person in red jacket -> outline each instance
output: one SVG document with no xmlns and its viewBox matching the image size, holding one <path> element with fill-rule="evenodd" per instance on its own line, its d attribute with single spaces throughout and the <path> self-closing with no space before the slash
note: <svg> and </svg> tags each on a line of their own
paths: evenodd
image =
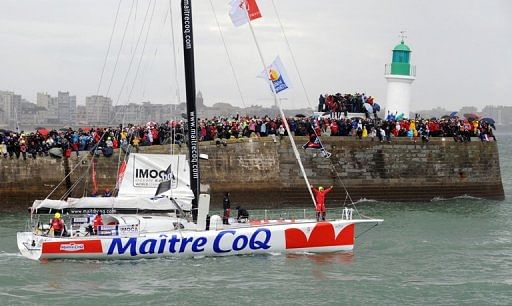
<svg viewBox="0 0 512 306">
<path fill-rule="evenodd" d="M 93 221 L 93 225 L 94 233 L 97 234 L 98 234 L 98 227 L 103 225 L 103 221 L 102 218 L 101 213 L 99 210 Z"/>
<path fill-rule="evenodd" d="M 325 200 L 326 195 L 332 190 L 333 186 L 328 187 L 330 188 L 325 189 L 321 186 L 319 186 L 317 190 L 314 186 L 311 186 L 315 196 L 316 206 L 316 211 L 317 221 L 321 221 L 319 220 L 325 221 L 326 217 Z"/>
<path fill-rule="evenodd" d="M 53 229 L 53 233 L 54 237 L 60 237 L 64 234 L 65 230 L 65 225 L 61 217 L 61 215 L 58 211 L 57 213 L 55 213 L 54 217 L 50 222 L 50 230 Z"/>
</svg>

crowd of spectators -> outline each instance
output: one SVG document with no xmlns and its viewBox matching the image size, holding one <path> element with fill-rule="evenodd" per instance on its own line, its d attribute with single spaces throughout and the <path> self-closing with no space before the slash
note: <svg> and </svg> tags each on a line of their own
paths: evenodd
<svg viewBox="0 0 512 306">
<path fill-rule="evenodd" d="M 161 124 L 152 122 L 142 125 L 133 125 L 103 128 L 97 127 L 88 128 L 53 130 L 39 129 L 31 133 L 24 132 L 0 131 L 0 155 L 6 158 L 35 158 L 52 154 L 52 148 L 62 149 L 62 156 L 69 157 L 75 151 L 77 156 L 83 151 L 110 156 L 114 149 L 131 145 L 137 152 L 140 146 L 175 143 L 179 145 L 186 141 L 186 125 L 184 120 L 166 122 Z M 430 137 L 453 137 L 454 141 L 463 142 L 470 141 L 472 137 L 479 137 L 483 141 L 496 140 L 493 131 L 493 125 L 483 120 L 472 120 L 456 117 L 438 119 L 434 118 L 428 119 L 416 117 L 415 119 L 387 120 L 376 118 L 331 119 L 327 117 L 316 118 L 300 116 L 287 119 L 292 133 L 296 136 L 327 135 L 334 136 L 351 136 L 361 138 L 371 137 L 383 141 L 390 141 L 392 137 L 408 137 L 415 141 L 419 139 L 425 142 L 429 141 Z M 199 119 L 198 132 L 201 141 L 215 141 L 226 144 L 225 139 L 248 137 L 266 137 L 270 135 L 282 137 L 287 135 L 281 118 L 246 116 L 216 117 L 208 119 Z"/>
<path fill-rule="evenodd" d="M 308 136 L 312 134 L 336 136 L 353 136 L 361 138 L 370 137 L 377 138 L 382 141 L 390 141 L 391 137 L 409 137 L 414 140 L 420 138 L 424 141 L 428 141 L 430 137 L 451 137 L 456 141 L 461 142 L 470 141 L 472 137 L 479 137 L 484 141 L 495 138 L 493 132 L 493 125 L 485 121 L 476 119 L 472 120 L 456 117 L 438 119 L 434 118 L 426 119 L 418 117 L 414 119 L 386 120 L 374 118 L 332 119 L 328 117 L 320 118 L 303 117 L 287 118 L 292 133 L 296 136 Z M 266 117 L 260 118 L 247 116 L 243 117 L 238 116 L 231 118 L 216 118 L 201 120 L 199 124 L 201 140 L 206 141 L 244 137 L 265 137 L 269 135 L 285 136 L 286 132 L 281 119 Z"/>
<path fill-rule="evenodd" d="M 53 130 L 49 130 L 42 128 L 38 129 L 34 132 L 24 132 L 0 131 L 0 154 L 5 158 L 35 158 L 42 156 L 54 155 L 56 157 L 70 157 L 72 152 L 76 152 L 77 157 L 82 151 L 89 151 L 95 154 L 102 154 L 106 156 L 111 156 L 114 149 L 131 145 L 138 151 L 139 146 L 158 144 L 165 144 L 170 142 L 172 136 L 177 144 L 183 141 L 183 130 L 179 122 L 171 124 L 160 124 L 151 122 L 145 125 L 133 125 L 103 128 L 86 128 Z"/>
<path fill-rule="evenodd" d="M 373 108 L 374 102 L 374 98 L 371 96 L 367 97 L 364 93 L 356 93 L 354 94 L 340 94 L 342 93 L 320 95 L 319 100 L 318 108 L 318 112 L 343 112 L 346 117 L 348 113 L 367 113 L 366 117 L 369 117 L 368 111 L 372 112 L 377 118 L 376 114 L 380 109 L 380 107 Z M 370 107 L 366 106 L 365 108 L 365 103 L 369 103 Z"/>
<path fill-rule="evenodd" d="M 323 132 L 329 132 L 331 136 L 354 136 L 361 139 L 367 137 L 376 138 L 380 141 L 390 141 L 392 137 L 408 137 L 415 142 L 419 138 L 424 142 L 428 142 L 431 137 L 448 137 L 452 138 L 457 142 L 467 142 L 471 141 L 471 137 L 478 137 L 483 141 L 496 140 L 493 130 L 493 125 L 483 120 L 471 120 L 456 117 L 439 119 L 435 118 L 427 119 L 417 117 L 413 119 L 387 120 L 362 118 L 334 120 L 328 119 L 324 119 L 321 123 Z"/>
</svg>

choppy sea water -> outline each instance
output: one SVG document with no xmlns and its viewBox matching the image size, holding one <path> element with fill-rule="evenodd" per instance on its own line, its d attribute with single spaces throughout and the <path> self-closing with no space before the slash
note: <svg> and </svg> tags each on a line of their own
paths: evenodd
<svg viewBox="0 0 512 306">
<path fill-rule="evenodd" d="M 468 198 L 462 198 L 421 203 L 401 203 L 361 202 L 358 207 L 362 214 L 385 219 L 383 224 L 364 234 L 357 240 L 355 249 L 352 253 L 286 255 L 280 254 L 215 258 L 159 259 L 128 261 L 57 261 L 42 263 L 25 259 L 19 255 L 16 245 L 16 232 L 25 228 L 25 213 L 0 213 L 0 305 L 23 304 L 52 304 L 96 305 L 117 304 L 132 305 L 155 304 L 190 305 L 235 305 L 239 304 L 286 305 L 308 304 L 313 305 L 458 305 L 462 304 L 485 305 L 512 305 L 512 297 L 512 137 L 501 137 L 499 146 L 503 181 L 507 199 L 502 202 Z"/>
</svg>

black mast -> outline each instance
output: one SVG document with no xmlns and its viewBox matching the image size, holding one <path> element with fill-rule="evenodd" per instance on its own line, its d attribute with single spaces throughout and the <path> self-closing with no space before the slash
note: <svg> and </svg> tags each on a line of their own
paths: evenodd
<svg viewBox="0 0 512 306">
<path fill-rule="evenodd" d="M 181 0 L 183 44 L 184 54 L 185 82 L 186 86 L 187 111 L 188 131 L 189 164 L 190 166 L 190 184 L 195 197 L 192 203 L 192 211 L 193 221 L 197 222 L 198 197 L 200 192 L 200 188 L 199 184 L 200 180 L 199 175 L 199 157 L 197 131 L 196 95 L 195 84 L 194 59 L 193 44 L 192 11 L 191 0 Z"/>
</svg>

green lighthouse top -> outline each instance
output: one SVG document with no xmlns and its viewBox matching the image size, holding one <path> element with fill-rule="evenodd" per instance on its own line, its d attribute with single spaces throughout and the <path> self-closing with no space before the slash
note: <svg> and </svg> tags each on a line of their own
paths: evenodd
<svg viewBox="0 0 512 306">
<path fill-rule="evenodd" d="M 392 75 L 398 75 L 409 76 L 414 75 L 414 71 L 412 71 L 410 63 L 410 59 L 411 49 L 404 42 L 405 34 L 404 36 L 404 31 L 401 31 L 401 40 L 400 44 L 396 45 L 392 51 L 392 62 L 390 66 L 390 71 L 388 72 Z"/>
<path fill-rule="evenodd" d="M 403 38 L 401 42 L 401 43 L 395 46 L 393 50 L 394 51 L 400 51 L 411 52 L 410 48 L 404 43 Z"/>
</svg>

